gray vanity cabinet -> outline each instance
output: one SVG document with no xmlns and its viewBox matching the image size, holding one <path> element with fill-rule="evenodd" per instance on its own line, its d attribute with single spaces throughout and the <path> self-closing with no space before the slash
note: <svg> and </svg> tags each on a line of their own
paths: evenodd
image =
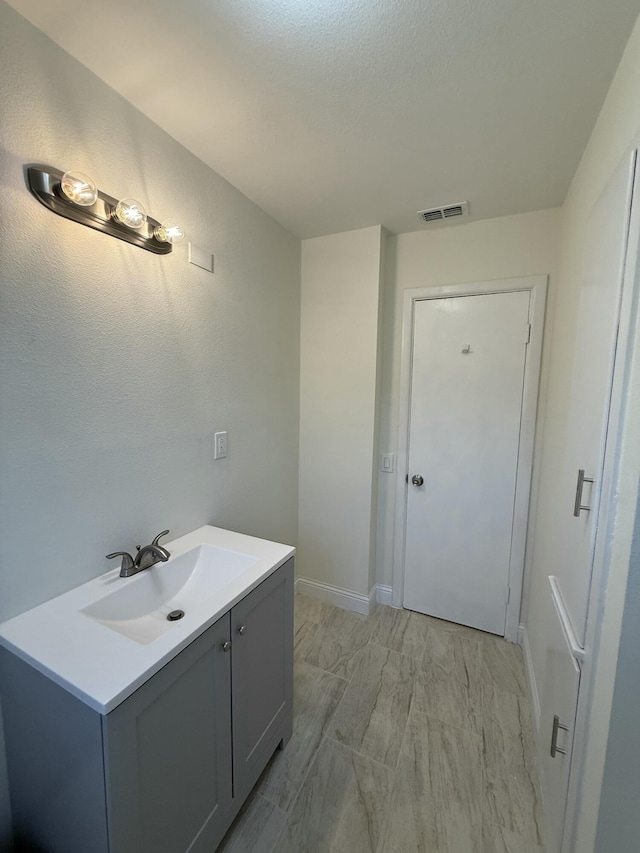
<svg viewBox="0 0 640 853">
<path fill-rule="evenodd" d="M 277 744 L 286 745 L 290 737 L 292 728 L 293 678 L 293 567 L 291 562 L 272 575 L 235 606 L 231 612 L 232 644 L 234 796 L 243 801 L 255 784 Z"/>
<path fill-rule="evenodd" d="M 289 740 L 292 728 L 293 562 L 291 558 L 106 716 L 101 715 L 7 650 L 0 650 L 0 674 L 12 804 L 20 850 L 63 853 L 213 853 L 276 748 Z"/>
<path fill-rule="evenodd" d="M 230 634 L 229 615 L 225 615 L 124 702 L 104 718 L 103 731 L 110 850 L 119 853 L 181 853 L 188 849 L 193 853 L 211 853 L 225 832 L 232 802 L 231 705 L 229 701 L 231 685 L 230 654 L 222 649 Z"/>
</svg>

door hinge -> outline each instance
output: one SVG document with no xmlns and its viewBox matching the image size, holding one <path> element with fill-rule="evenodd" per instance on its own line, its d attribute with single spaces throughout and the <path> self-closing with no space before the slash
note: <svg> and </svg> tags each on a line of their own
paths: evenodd
<svg viewBox="0 0 640 853">
<path fill-rule="evenodd" d="M 510 602 L 511 593 L 511 589 L 512 588 L 508 587 L 508 592 L 506 604 L 508 605 Z"/>
<path fill-rule="evenodd" d="M 530 343 L 531 331 L 531 325 L 529 322 L 526 327 L 525 344 L 529 344 Z"/>
</svg>

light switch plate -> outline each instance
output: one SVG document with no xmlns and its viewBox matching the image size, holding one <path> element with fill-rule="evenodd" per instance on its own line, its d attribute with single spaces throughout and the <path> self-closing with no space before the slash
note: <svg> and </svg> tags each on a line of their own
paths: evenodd
<svg viewBox="0 0 640 853">
<path fill-rule="evenodd" d="M 394 454 L 381 454 L 380 471 L 386 473 L 393 473 L 394 469 Z"/>
<path fill-rule="evenodd" d="M 214 459 L 221 459 L 227 457 L 227 431 L 218 431 L 214 433 Z"/>
</svg>

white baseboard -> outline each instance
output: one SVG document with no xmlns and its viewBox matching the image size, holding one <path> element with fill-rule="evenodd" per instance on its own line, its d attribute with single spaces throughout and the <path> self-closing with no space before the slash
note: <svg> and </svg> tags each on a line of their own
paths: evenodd
<svg viewBox="0 0 640 853">
<path fill-rule="evenodd" d="M 530 646 L 526 626 L 520 625 L 518 630 L 519 638 L 519 644 L 522 646 L 525 668 L 527 675 L 536 731 L 539 731 L 540 717 L 541 711 L 540 702 L 533 665 Z"/>
<path fill-rule="evenodd" d="M 383 605 L 393 606 L 392 601 L 393 596 L 393 592 L 392 587 L 380 584 L 376 585 L 376 595 L 377 603 Z"/>
<path fill-rule="evenodd" d="M 373 586 L 368 595 L 362 594 L 304 577 L 297 577 L 295 581 L 295 592 L 314 598 L 325 601 L 339 607 L 365 615 L 369 615 L 377 604 L 392 606 L 392 588 L 388 586 L 379 584 Z"/>
<path fill-rule="evenodd" d="M 375 603 L 376 587 L 367 595 L 358 593 L 304 577 L 297 577 L 295 583 L 295 592 L 333 604 L 344 609 L 367 615 L 371 612 Z"/>
</svg>

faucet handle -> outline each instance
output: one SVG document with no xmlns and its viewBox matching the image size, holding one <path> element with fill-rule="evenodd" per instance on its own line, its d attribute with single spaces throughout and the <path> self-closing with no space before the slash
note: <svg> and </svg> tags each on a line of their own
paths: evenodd
<svg viewBox="0 0 640 853">
<path fill-rule="evenodd" d="M 134 567 L 134 561 L 131 555 L 128 552 L 118 551 L 105 556 L 108 559 L 112 559 L 120 556 L 122 557 L 121 566 L 121 576 L 126 576 L 122 574 L 128 572 Z"/>
<path fill-rule="evenodd" d="M 156 545 L 158 545 L 159 541 L 160 538 L 170 533 L 168 529 L 161 532 L 153 539 L 151 544 Z"/>
</svg>

